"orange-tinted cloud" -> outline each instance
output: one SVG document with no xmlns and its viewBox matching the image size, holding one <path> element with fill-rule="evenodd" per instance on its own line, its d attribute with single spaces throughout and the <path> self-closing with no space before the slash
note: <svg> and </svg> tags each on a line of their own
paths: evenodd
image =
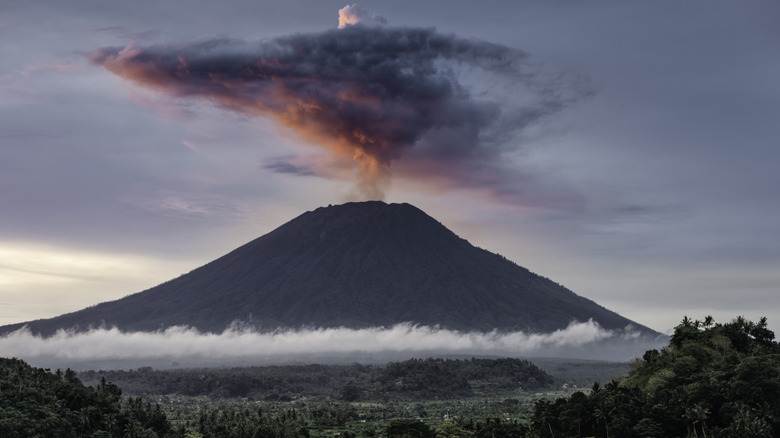
<svg viewBox="0 0 780 438">
<path fill-rule="evenodd" d="M 362 7 L 356 4 L 348 5 L 339 10 L 339 29 L 343 28 L 347 26 L 354 25 L 359 23 L 370 24 L 378 24 L 383 25 L 387 23 L 386 19 L 379 15 L 370 13 Z"/>
<path fill-rule="evenodd" d="M 501 45 L 440 34 L 433 29 L 369 27 L 358 24 L 320 33 L 293 35 L 256 43 L 225 39 L 214 39 L 178 46 L 103 48 L 92 52 L 90 61 L 126 79 L 173 96 L 206 99 L 232 111 L 273 118 L 308 141 L 326 148 L 336 157 L 353 162 L 356 181 L 364 198 L 381 198 L 389 177 L 391 164 L 414 147 L 428 161 L 438 156 L 445 165 L 431 170 L 445 173 L 447 166 L 466 168 L 467 162 L 477 156 L 482 160 L 496 159 L 501 150 L 485 138 L 491 131 L 516 130 L 560 108 L 561 100 L 548 91 L 531 91 L 540 97 L 531 111 L 515 112 L 523 115 L 509 118 L 499 102 L 474 96 L 460 78 L 460 69 L 477 69 L 510 79 L 508 83 L 533 90 L 534 78 L 521 71 L 521 65 L 527 57 L 523 52 Z M 499 90 L 506 95 L 513 90 Z M 425 178 L 423 171 L 415 177 Z"/>
</svg>

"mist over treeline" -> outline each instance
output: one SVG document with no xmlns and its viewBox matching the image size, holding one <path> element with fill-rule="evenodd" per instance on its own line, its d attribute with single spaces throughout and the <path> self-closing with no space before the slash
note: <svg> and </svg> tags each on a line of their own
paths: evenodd
<svg viewBox="0 0 780 438">
<path fill-rule="evenodd" d="M 80 369 L 124 369 L 141 367 L 170 368 L 295 363 L 383 363 L 417 357 L 440 357 L 450 355 L 488 355 L 504 357 L 562 357 L 622 361 L 627 361 L 642 354 L 646 349 L 660 346 L 666 340 L 644 337 L 629 328 L 621 331 L 604 329 L 592 320 L 584 323 L 571 323 L 567 328 L 548 333 L 502 332 L 463 332 L 435 327 L 400 324 L 387 328 L 350 329 L 346 328 L 310 329 L 278 331 L 269 333 L 234 327 L 219 333 L 202 333 L 195 329 L 179 326 L 156 332 L 123 332 L 115 328 L 101 328 L 83 332 L 61 330 L 51 337 L 38 336 L 22 329 L 0 338 L 0 351 L 7 355 L 22 358 L 38 366 Z"/>
<path fill-rule="evenodd" d="M 271 437 L 309 437 L 340 431 L 346 435 L 401 437 L 469 436 L 474 438 L 623 437 L 774 437 L 780 429 L 780 348 L 764 317 L 756 323 L 740 317 L 726 323 L 717 323 L 710 317 L 696 321 L 686 317 L 676 328 L 667 345 L 660 349 L 651 349 L 629 364 L 629 372 L 608 382 L 596 380 L 589 388 L 561 391 L 556 400 L 531 392 L 561 382 L 529 361 L 513 359 L 415 359 L 379 367 L 357 364 L 342 366 L 312 365 L 247 369 L 156 371 L 146 368 L 128 372 L 93 371 L 82 374 L 97 383 L 85 387 L 74 371 L 36 369 L 17 359 L 0 359 L 0 404 L 6 419 L 0 422 L 0 436 L 44 436 L 56 429 L 58 436 L 110 436 L 126 428 L 129 436 L 170 437 L 180 436 Z M 120 389 L 106 378 L 123 377 L 145 386 L 140 391 L 198 390 L 216 398 L 239 397 L 231 404 L 216 405 L 200 396 L 194 406 L 173 395 L 151 394 L 155 401 L 121 397 Z M 304 387 L 324 393 L 298 398 Z M 166 412 L 189 419 L 173 421 Z"/>
</svg>

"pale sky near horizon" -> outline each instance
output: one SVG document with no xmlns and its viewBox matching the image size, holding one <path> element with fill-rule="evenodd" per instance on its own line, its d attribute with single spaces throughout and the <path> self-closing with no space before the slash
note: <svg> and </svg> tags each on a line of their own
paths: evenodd
<svg viewBox="0 0 780 438">
<path fill-rule="evenodd" d="M 533 70 L 533 82 L 481 72 L 478 59 L 455 67 L 468 98 L 456 104 L 487 103 L 507 120 L 496 126 L 485 123 L 468 153 L 478 154 L 490 145 L 490 157 L 447 161 L 456 153 L 423 135 L 424 146 L 413 142 L 392 162 L 383 200 L 414 204 L 475 245 L 500 254 L 634 321 L 667 333 L 686 315 L 697 319 L 711 314 L 721 323 L 741 314 L 754 320 L 767 315 L 770 328 L 780 330 L 780 84 L 780 6 L 776 1 L 712 2 L 530 1 L 362 1 L 359 6 L 386 19 L 383 28 L 433 28 L 448 38 L 494 43 L 530 55 L 523 63 Z M 50 317 L 135 293 L 187 272 L 271 230 L 307 210 L 358 198 L 351 170 L 331 161 L 328 151 L 270 118 L 224 108 L 224 102 L 138 84 L 94 62 L 94 53 L 103 47 L 142 49 L 152 46 L 168 53 L 185 46 L 228 38 L 231 45 L 311 36 L 316 39 L 336 28 L 343 1 L 267 1 L 181 2 L 9 1 L 0 7 L 0 325 Z M 531 108 L 543 99 L 551 110 L 526 125 L 511 126 L 511 112 Z"/>
</svg>

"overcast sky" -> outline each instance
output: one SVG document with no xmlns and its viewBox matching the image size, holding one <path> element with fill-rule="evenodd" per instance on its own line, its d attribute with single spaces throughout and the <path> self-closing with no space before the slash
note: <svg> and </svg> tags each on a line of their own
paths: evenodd
<svg viewBox="0 0 780 438">
<path fill-rule="evenodd" d="M 53 316 L 138 292 L 202 265 L 312 209 L 351 200 L 382 197 L 387 202 L 412 202 L 474 245 L 496 252 L 642 324 L 667 333 L 686 315 L 724 322 L 740 314 L 754 320 L 767 315 L 771 329 L 780 330 L 780 2 L 653 1 L 361 1 L 364 23 L 338 29 L 343 1 L 5 1 L 0 4 L 0 325 Z M 437 53 L 381 54 L 400 75 L 416 82 L 381 82 L 385 94 L 371 94 L 381 77 L 359 70 L 328 70 L 334 56 L 349 56 L 348 44 L 424 34 L 441 42 Z M 240 71 L 247 58 L 275 56 L 295 69 L 273 72 L 275 89 L 264 86 L 243 94 L 235 85 L 248 83 L 222 66 Z M 355 128 L 353 106 L 318 112 L 321 118 L 305 119 L 313 101 L 319 110 L 336 102 L 355 104 L 371 128 Z M 302 93 L 297 68 L 307 69 L 314 84 L 333 84 Z M 188 79 L 222 75 L 221 89 Z M 432 103 L 433 112 L 419 112 L 420 102 Z M 316 54 L 296 58 L 302 46 Z M 382 106 L 381 117 L 368 110 Z"/>
</svg>

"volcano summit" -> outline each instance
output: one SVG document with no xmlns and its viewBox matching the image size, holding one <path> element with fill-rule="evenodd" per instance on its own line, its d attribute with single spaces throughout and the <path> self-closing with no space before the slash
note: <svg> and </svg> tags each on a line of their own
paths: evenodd
<svg viewBox="0 0 780 438">
<path fill-rule="evenodd" d="M 193 271 L 145 291 L 54 318 L 2 327 L 0 333 L 6 333 L 26 325 L 34 333 L 49 335 L 62 328 L 116 327 L 124 331 L 153 331 L 173 326 L 189 326 L 205 332 L 221 332 L 237 320 L 260 331 L 306 327 L 315 328 L 345 327 L 350 328 L 387 327 L 403 322 L 463 331 L 509 331 L 548 332 L 566 328 L 571 322 L 592 320 L 607 329 L 623 329 L 630 326 L 644 334 L 655 335 L 653 331 L 612 312 L 548 279 L 535 274 L 497 254 L 475 247 L 414 206 L 371 201 L 324 207 L 305 213 L 263 236 Z"/>
</svg>

